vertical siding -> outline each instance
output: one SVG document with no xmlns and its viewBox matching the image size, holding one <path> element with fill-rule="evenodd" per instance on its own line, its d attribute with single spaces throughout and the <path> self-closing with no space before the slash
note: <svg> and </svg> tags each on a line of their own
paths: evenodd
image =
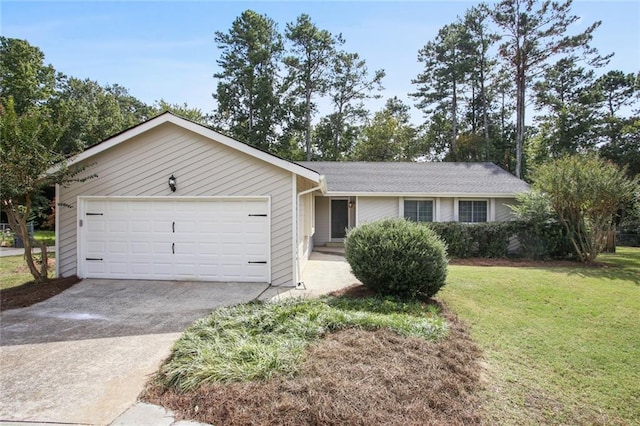
<svg viewBox="0 0 640 426">
<path fill-rule="evenodd" d="M 320 246 L 325 244 L 330 241 L 330 199 L 327 197 L 317 196 L 315 199 L 315 233 L 313 239 L 313 244 L 316 246 Z"/>
<path fill-rule="evenodd" d="M 273 285 L 293 285 L 293 234 L 292 213 L 293 209 L 291 173 L 273 166 L 174 125 L 166 123 L 89 159 L 91 166 L 86 169 L 85 174 L 97 174 L 97 178 L 75 183 L 69 187 L 60 189 L 60 202 L 68 204 L 73 208 L 59 207 L 60 226 L 58 262 L 60 262 L 60 275 L 65 276 L 76 274 L 77 197 L 89 195 L 104 196 L 213 196 L 240 196 L 267 195 L 271 197 L 271 269 Z M 174 194 L 168 189 L 167 180 L 172 173 L 176 176 L 178 189 Z"/>
<path fill-rule="evenodd" d="M 505 221 L 514 219 L 513 213 L 509 207 L 509 205 L 516 205 L 516 198 L 499 198 L 495 200 L 495 221 Z"/>
<path fill-rule="evenodd" d="M 359 224 L 375 221 L 386 218 L 399 218 L 399 197 L 358 197 L 358 216 Z"/>
</svg>

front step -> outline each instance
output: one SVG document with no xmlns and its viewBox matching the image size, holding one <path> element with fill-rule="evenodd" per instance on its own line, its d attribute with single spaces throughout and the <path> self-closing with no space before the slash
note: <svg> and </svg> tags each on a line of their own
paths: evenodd
<svg viewBox="0 0 640 426">
<path fill-rule="evenodd" d="M 336 248 L 344 248 L 344 242 L 326 242 L 325 245 L 325 247 Z"/>
</svg>

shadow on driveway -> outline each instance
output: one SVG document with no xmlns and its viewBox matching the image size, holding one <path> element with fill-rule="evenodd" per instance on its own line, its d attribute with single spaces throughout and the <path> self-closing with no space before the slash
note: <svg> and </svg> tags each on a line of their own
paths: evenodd
<svg viewBox="0 0 640 426">
<path fill-rule="evenodd" d="M 250 301 L 258 298 L 267 299 L 277 291 L 262 283 L 234 283 L 110 280 L 86 279 L 56 296 L 30 307 L 2 312 L 0 324 L 0 345 L 4 346 L 140 335 L 181 332 L 194 321 L 205 316 L 216 308 Z"/>
</svg>

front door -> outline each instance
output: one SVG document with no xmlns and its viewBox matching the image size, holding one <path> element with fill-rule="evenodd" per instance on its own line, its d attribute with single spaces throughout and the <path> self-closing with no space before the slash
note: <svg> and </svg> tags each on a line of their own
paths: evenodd
<svg viewBox="0 0 640 426">
<path fill-rule="evenodd" d="M 344 199 L 335 199 L 331 201 L 331 239 L 343 239 L 346 234 L 346 230 L 349 224 L 348 217 L 349 213 L 348 200 Z"/>
</svg>

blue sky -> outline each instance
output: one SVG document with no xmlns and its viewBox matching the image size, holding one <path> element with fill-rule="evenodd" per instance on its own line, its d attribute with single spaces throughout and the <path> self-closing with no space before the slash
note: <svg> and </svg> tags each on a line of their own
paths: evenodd
<svg viewBox="0 0 640 426">
<path fill-rule="evenodd" d="M 189 1 L 120 1 L 116 2 L 94 1 L 23 1 L 1 0 L 0 5 L 0 33 L 4 36 L 25 39 L 42 49 L 50 63 L 59 71 L 71 76 L 96 80 L 103 85 L 117 83 L 129 89 L 131 94 L 149 104 L 161 98 L 173 103 L 185 103 L 209 113 L 216 105 L 210 94 L 215 91 L 216 82 L 212 76 L 217 69 L 216 60 L 219 53 L 214 41 L 214 31 L 228 31 L 232 22 L 243 10 L 250 9 L 266 14 L 277 22 L 281 30 L 303 12 L 309 14 L 318 27 L 342 34 L 346 41 L 344 48 L 366 59 L 370 70 L 385 68 L 383 100 L 371 102 L 368 107 L 374 111 L 381 107 L 385 99 L 396 95 L 412 103 L 406 94 L 414 90 L 411 80 L 422 70 L 416 58 L 418 50 L 436 35 L 439 28 L 453 21 L 475 2 L 460 1 L 337 1 L 321 2 L 299 1 Z M 572 11 L 581 18 L 574 26 L 577 32 L 598 19 L 603 21 L 595 36 L 593 44 L 603 53 L 616 52 L 608 68 L 632 72 L 640 71 L 640 2 L 636 0 L 620 1 L 599 1 L 575 0 Z M 414 111 L 414 120 L 420 121 L 420 112 Z"/>
</svg>

